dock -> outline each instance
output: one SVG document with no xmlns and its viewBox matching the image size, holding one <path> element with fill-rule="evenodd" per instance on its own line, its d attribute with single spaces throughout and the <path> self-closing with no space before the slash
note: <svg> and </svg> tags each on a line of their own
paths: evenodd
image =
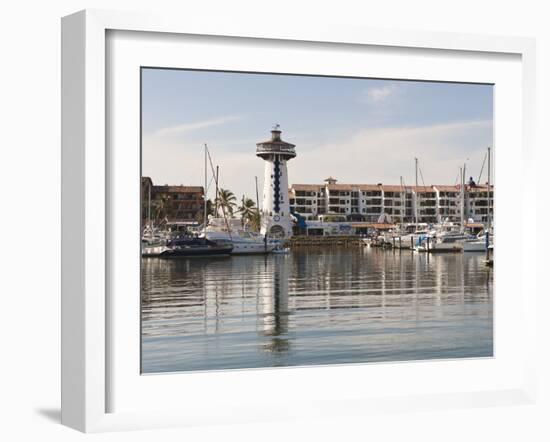
<svg viewBox="0 0 550 442">
<path fill-rule="evenodd" d="M 292 248 L 297 247 L 307 247 L 330 246 L 344 246 L 355 247 L 364 246 L 362 238 L 355 235 L 343 236 L 345 235 L 334 235 L 330 236 L 326 235 L 322 236 L 313 236 L 297 235 L 299 236 L 294 236 L 289 239 L 286 244 Z"/>
</svg>

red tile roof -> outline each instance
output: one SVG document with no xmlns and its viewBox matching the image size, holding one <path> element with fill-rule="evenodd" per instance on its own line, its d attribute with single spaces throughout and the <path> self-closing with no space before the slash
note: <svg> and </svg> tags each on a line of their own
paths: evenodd
<svg viewBox="0 0 550 442">
<path fill-rule="evenodd" d="M 395 185 L 383 185 L 381 186 L 385 193 L 386 192 L 401 192 L 406 190 L 407 189 L 405 186 Z"/>
<path fill-rule="evenodd" d="M 160 192 L 169 193 L 203 193 L 205 189 L 201 186 L 173 186 L 167 185 L 163 186 L 155 185 L 152 188 L 153 192 L 162 193 Z"/>
<path fill-rule="evenodd" d="M 294 184 L 290 186 L 292 190 L 301 190 L 314 191 L 318 191 L 322 188 L 324 188 L 324 185 L 314 184 Z"/>
<path fill-rule="evenodd" d="M 438 191 L 445 192 L 460 192 L 460 185 L 453 186 L 449 185 L 434 185 L 434 186 Z"/>
</svg>

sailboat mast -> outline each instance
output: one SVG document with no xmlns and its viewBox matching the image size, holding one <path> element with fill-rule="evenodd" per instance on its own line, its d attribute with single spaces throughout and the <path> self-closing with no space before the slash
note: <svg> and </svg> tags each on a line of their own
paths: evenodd
<svg viewBox="0 0 550 442">
<path fill-rule="evenodd" d="M 256 195 L 256 199 L 257 209 L 259 213 L 260 208 L 259 207 L 259 202 L 258 185 L 258 178 L 259 177 L 255 176 Z"/>
<path fill-rule="evenodd" d="M 488 170 L 487 191 L 487 226 L 488 230 L 490 229 L 491 225 L 491 200 L 490 196 L 491 182 L 491 147 L 488 147 L 488 156 L 487 154 L 488 162 Z"/>
<path fill-rule="evenodd" d="M 460 227 L 464 226 L 464 170 L 461 166 L 460 171 Z"/>
<path fill-rule="evenodd" d="M 400 195 L 401 211 L 400 209 L 401 218 L 400 216 L 401 221 L 401 225 L 403 225 L 404 221 L 404 212 L 405 208 L 404 199 L 403 177 L 401 175 L 400 178 L 400 186 L 401 188 Z"/>
<path fill-rule="evenodd" d="M 415 156 L 415 224 L 418 225 L 418 207 L 419 203 L 418 190 L 418 160 Z"/>
<path fill-rule="evenodd" d="M 151 185 L 149 185 L 148 188 L 148 215 L 147 213 L 149 228 L 150 232 L 152 232 L 151 212 Z"/>
<path fill-rule="evenodd" d="M 208 158 L 207 149 L 207 145 L 205 142 L 204 147 L 204 210 L 203 221 L 204 229 L 206 232 L 207 214 L 207 162 Z"/>
<path fill-rule="evenodd" d="M 216 185 L 215 192 L 215 200 L 214 217 L 217 217 L 218 215 L 218 197 L 219 187 L 218 183 L 219 177 L 219 167 L 217 164 L 216 168 L 215 185 Z"/>
<path fill-rule="evenodd" d="M 463 189 L 462 202 L 462 211 L 463 215 L 462 220 L 462 224 L 461 228 L 464 229 L 464 221 L 466 210 L 466 199 L 465 195 L 466 171 L 466 163 L 464 163 L 463 171 L 462 176 L 462 185 Z"/>
</svg>

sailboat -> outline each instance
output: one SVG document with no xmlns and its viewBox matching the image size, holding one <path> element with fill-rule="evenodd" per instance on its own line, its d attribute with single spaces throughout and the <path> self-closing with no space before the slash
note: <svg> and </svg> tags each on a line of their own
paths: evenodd
<svg viewBox="0 0 550 442">
<path fill-rule="evenodd" d="M 241 220 L 227 217 L 223 206 L 222 211 L 223 217 L 206 217 L 206 210 L 205 213 L 205 223 L 200 237 L 213 241 L 219 244 L 232 245 L 232 255 L 253 254 L 259 254 L 268 253 L 274 250 L 280 243 L 275 240 L 268 240 L 262 235 L 249 229 L 245 228 Z M 214 176 L 216 187 L 216 200 L 218 197 L 219 170 L 217 167 Z M 205 144 L 205 154 L 210 161 L 210 166 L 214 174 L 212 162 Z"/>
</svg>

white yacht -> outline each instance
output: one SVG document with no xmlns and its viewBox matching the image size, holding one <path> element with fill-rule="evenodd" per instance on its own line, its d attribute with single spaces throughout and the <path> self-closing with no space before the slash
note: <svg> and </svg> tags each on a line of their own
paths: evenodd
<svg viewBox="0 0 550 442">
<path fill-rule="evenodd" d="M 437 226 L 435 233 L 424 238 L 417 247 L 417 251 L 437 253 L 435 252 L 460 252 L 464 251 L 464 243 L 472 238 L 472 236 L 463 232 L 461 226 L 453 223 L 443 222 Z"/>
<path fill-rule="evenodd" d="M 268 253 L 272 251 L 280 245 L 280 241 L 274 240 L 265 240 L 264 236 L 259 233 L 248 230 L 243 227 L 240 219 L 209 218 L 208 224 L 201 235 L 219 244 L 230 243 L 234 246 L 231 254 L 255 254 Z"/>
<path fill-rule="evenodd" d="M 144 230 L 142 234 L 141 243 L 141 252 L 143 257 L 148 257 L 157 256 L 169 249 L 166 245 L 168 240 L 170 239 L 170 234 L 169 232 L 154 228 L 148 225 Z"/>
<path fill-rule="evenodd" d="M 437 235 L 433 237 L 425 239 L 417 248 L 418 251 L 429 252 L 433 253 L 440 252 L 462 252 L 464 249 L 464 242 L 468 237 L 460 233 L 444 233 L 446 234 Z"/>
<path fill-rule="evenodd" d="M 463 243 L 464 252 L 486 252 L 487 248 L 485 232 L 481 231 L 475 238 L 468 239 Z M 489 246 L 492 246 L 492 242 L 493 240 L 492 235 L 489 235 Z"/>
<path fill-rule="evenodd" d="M 432 233 L 429 228 L 429 225 L 426 223 L 412 223 L 404 225 L 404 232 L 399 235 L 395 235 L 396 237 L 400 237 L 401 241 L 400 242 L 402 248 L 411 248 L 411 243 L 413 248 L 419 244 L 421 240 Z M 399 244 L 399 240 L 396 238 L 396 245 Z"/>
</svg>

